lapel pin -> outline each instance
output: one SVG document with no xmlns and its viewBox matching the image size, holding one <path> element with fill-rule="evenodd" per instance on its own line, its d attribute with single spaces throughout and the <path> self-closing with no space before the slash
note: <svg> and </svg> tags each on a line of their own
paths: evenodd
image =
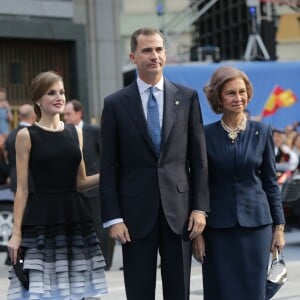
<svg viewBox="0 0 300 300">
<path fill-rule="evenodd" d="M 255 133 L 256 136 L 260 134 L 259 133 L 257 130 Z"/>
<path fill-rule="evenodd" d="M 181 104 L 180 103 L 180 101 L 179 100 L 175 100 L 174 104 L 177 105 Z"/>
</svg>

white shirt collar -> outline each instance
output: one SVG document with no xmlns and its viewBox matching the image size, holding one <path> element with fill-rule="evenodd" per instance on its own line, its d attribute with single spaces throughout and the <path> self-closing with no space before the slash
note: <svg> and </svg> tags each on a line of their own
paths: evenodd
<svg viewBox="0 0 300 300">
<path fill-rule="evenodd" d="M 83 127 L 83 121 L 81 120 L 75 127 L 79 129 L 82 129 Z"/>
<path fill-rule="evenodd" d="M 137 79 L 137 83 L 139 91 L 140 94 L 144 93 L 151 85 L 150 85 L 142 80 L 138 75 Z M 165 90 L 164 89 L 164 80 L 163 75 L 157 84 L 155 84 L 155 87 L 161 91 Z"/>
<path fill-rule="evenodd" d="M 33 125 L 31 123 L 24 121 L 20 121 L 19 124 L 21 126 L 26 126 L 27 127 Z"/>
</svg>

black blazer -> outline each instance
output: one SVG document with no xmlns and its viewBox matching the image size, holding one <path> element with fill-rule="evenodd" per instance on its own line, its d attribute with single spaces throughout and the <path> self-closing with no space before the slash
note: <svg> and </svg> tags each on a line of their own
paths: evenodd
<svg viewBox="0 0 300 300">
<path fill-rule="evenodd" d="M 228 228 L 239 224 L 246 227 L 253 227 L 270 224 L 281 224 L 285 222 L 276 174 L 274 147 L 271 127 L 263 123 L 252 121 L 248 121 L 246 130 L 240 132 L 236 142 L 232 144 L 219 121 L 206 126 L 205 131 L 208 157 L 210 198 L 211 212 L 208 217 L 207 221 L 207 225 L 214 228 Z"/>
<path fill-rule="evenodd" d="M 97 126 L 84 123 L 82 128 L 83 142 L 83 150 L 82 148 L 84 163 L 85 161 L 86 173 L 87 175 L 91 175 L 99 173 L 100 155 L 100 128 Z M 87 191 L 82 192 L 83 195 L 87 197 L 99 197 L 99 189 L 95 188 Z"/>
<path fill-rule="evenodd" d="M 146 236 L 152 230 L 158 214 L 160 203 L 171 228 L 177 234 L 185 233 L 189 215 L 192 210 L 198 210 L 209 211 L 206 150 L 202 120 L 198 96 L 195 90 L 164 80 L 164 109 L 161 152 L 159 158 L 156 157 L 153 144 L 147 130 L 147 126 L 136 81 L 123 89 L 105 98 L 101 124 L 101 144 L 100 193 L 102 204 L 102 222 L 122 217 L 132 237 L 137 238 Z"/>
</svg>

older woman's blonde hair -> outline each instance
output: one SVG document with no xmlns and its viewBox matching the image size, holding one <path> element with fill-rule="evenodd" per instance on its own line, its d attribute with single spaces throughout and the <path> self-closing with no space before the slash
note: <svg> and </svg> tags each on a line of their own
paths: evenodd
<svg viewBox="0 0 300 300">
<path fill-rule="evenodd" d="M 248 99 L 248 103 L 251 99 L 253 94 L 253 87 L 249 79 L 245 73 L 238 69 L 230 66 L 222 66 L 215 71 L 212 76 L 209 83 L 205 85 L 203 90 L 212 109 L 215 113 L 219 114 L 223 113 L 223 108 L 221 100 L 221 95 L 223 87 L 227 82 L 236 79 L 241 79 L 245 82 Z"/>
<path fill-rule="evenodd" d="M 48 71 L 40 73 L 32 80 L 30 88 L 30 95 L 34 105 L 34 110 L 38 120 L 39 119 L 41 118 L 41 110 L 38 103 L 39 99 L 56 83 L 60 81 L 63 82 L 63 81 L 62 77 L 55 72 L 53 71 Z"/>
</svg>

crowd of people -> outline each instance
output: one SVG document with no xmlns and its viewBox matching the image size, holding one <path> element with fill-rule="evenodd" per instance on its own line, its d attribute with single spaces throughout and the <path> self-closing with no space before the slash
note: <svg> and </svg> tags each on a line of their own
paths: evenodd
<svg viewBox="0 0 300 300">
<path fill-rule="evenodd" d="M 110 268 L 112 251 L 106 249 L 114 239 L 122 244 L 124 282 L 127 300 L 154 300 L 158 253 L 160 256 L 164 300 L 188 300 L 192 254 L 202 264 L 204 300 L 230 300 L 234 298 L 245 300 L 266 300 L 266 286 L 269 255 L 277 249 L 281 251 L 285 245 L 284 232 L 285 221 L 277 178 L 277 171 L 295 171 L 299 168 L 300 134 L 297 130 L 298 123 L 280 130 L 246 116 L 245 111 L 253 93 L 253 87 L 245 72 L 230 66 L 218 67 L 203 90 L 213 112 L 221 116 L 220 120 L 211 124 L 203 124 L 201 109 L 196 90 L 170 81 L 162 75 L 167 55 L 163 33 L 153 28 L 140 28 L 131 35 L 130 61 L 137 66 L 137 78 L 128 86 L 105 97 L 100 127 L 88 125 L 83 120 L 84 110 L 79 100 L 66 101 L 63 78 L 51 70 L 42 72 L 33 79 L 30 89 L 36 120 L 14 130 L 14 139 L 7 138 L 14 147 L 15 181 L 14 225 L 8 247 L 12 266 L 9 271 L 10 286 L 7 299 L 89 299 L 107 292 L 105 270 Z M 29 286 L 24 285 L 15 266 L 21 256 Z M 63 114 L 65 122 L 60 121 Z"/>
<path fill-rule="evenodd" d="M 300 171 L 299 167 L 300 167 L 299 163 L 300 153 L 300 132 L 297 131 L 298 123 L 291 125 L 287 125 L 286 128 L 282 130 L 278 129 L 274 129 L 273 135 L 275 148 L 276 168 L 279 173 L 288 171 L 292 172 L 296 172 Z"/>
<path fill-rule="evenodd" d="M 300 132 L 298 129 L 300 125 L 300 122 L 295 122 L 292 124 L 287 124 L 285 128 L 273 128 L 273 139 L 275 152 L 276 168 L 278 176 L 284 172 L 288 171 L 292 173 L 300 171 Z M 252 116 L 249 110 L 245 109 L 244 112 L 248 120 L 262 121 L 262 116 Z"/>
</svg>

